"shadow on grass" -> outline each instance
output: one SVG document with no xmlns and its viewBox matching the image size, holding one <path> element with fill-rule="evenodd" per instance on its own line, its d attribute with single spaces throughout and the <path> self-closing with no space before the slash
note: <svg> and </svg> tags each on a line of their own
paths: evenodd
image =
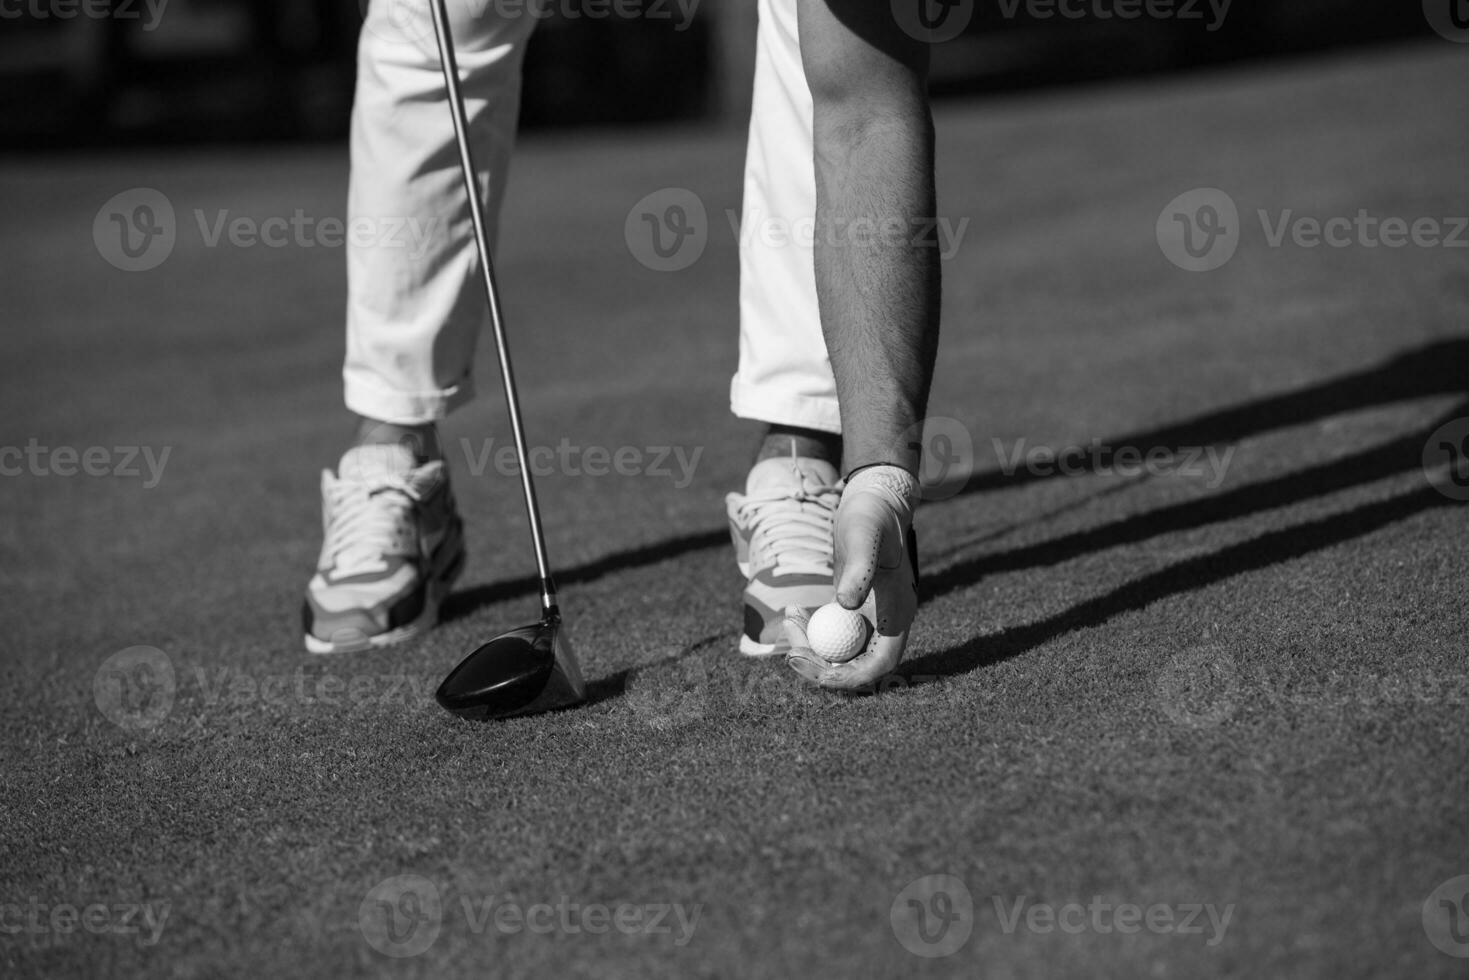
<svg viewBox="0 0 1469 980">
<path fill-rule="evenodd" d="M 906 663 L 901 672 L 924 674 L 962 673 L 1015 656 L 1069 631 L 1091 627 L 1169 596 L 1190 591 L 1350 540 L 1433 508 L 1456 504 L 1437 490 L 1426 486 L 1349 511 L 1274 532 L 1169 566 L 1045 620 L 965 642 L 956 647 Z M 1469 414 L 1468 399 L 1415 433 L 1286 475 L 1021 548 L 962 561 L 923 578 L 924 601 L 965 588 L 994 573 L 1054 565 L 1095 552 L 1306 501 L 1418 469 L 1429 434 L 1446 421 Z M 1106 440 L 1104 445 L 1177 453 L 1189 447 L 1223 446 L 1256 435 L 1393 402 L 1469 391 L 1469 338 L 1427 344 L 1369 369 L 1167 426 Z M 727 534 L 723 529 L 698 532 L 615 553 L 557 573 L 561 583 L 580 583 L 726 544 Z M 976 473 L 947 505 L 973 494 L 1093 473 L 1110 465 L 1110 457 L 1083 449 L 1046 473 Z M 539 581 L 529 576 L 457 592 L 444 604 L 443 619 L 461 618 L 489 604 L 536 593 Z M 629 670 L 594 684 L 593 701 L 618 696 Z"/>
<path fill-rule="evenodd" d="M 558 585 L 587 583 L 614 573 L 655 564 L 676 557 L 716 547 L 729 542 L 729 531 L 722 529 L 689 534 L 654 544 L 623 550 L 586 563 L 562 570 L 552 570 Z M 467 616 L 481 608 L 514 598 L 537 595 L 540 587 L 539 578 L 530 576 L 476 586 L 453 593 L 445 600 L 440 613 L 441 621 L 446 622 Z"/>
<path fill-rule="evenodd" d="M 739 635 L 737 631 L 727 631 L 708 635 L 670 654 L 652 662 L 623 668 L 610 675 L 587 682 L 587 706 L 593 705 L 620 697 L 625 694 L 628 682 L 634 675 L 644 671 L 655 671 L 701 652 L 717 644 L 734 641 Z"/>
<path fill-rule="evenodd" d="M 1221 446 L 1273 431 L 1290 428 L 1327 417 L 1381 405 L 1440 394 L 1469 394 L 1469 338 L 1454 338 L 1407 351 L 1379 365 L 1284 394 L 1267 397 L 1160 428 L 1128 434 L 1102 441 L 1105 446 L 1177 452 L 1185 448 Z M 971 475 L 957 497 L 1090 473 L 1112 466 L 1112 457 L 1104 452 L 1095 456 L 1087 448 L 1058 456 L 1058 465 L 1046 473 L 993 471 Z"/>
<path fill-rule="evenodd" d="M 1163 507 L 1098 527 L 1027 546 L 955 564 L 924 578 L 924 599 L 935 598 L 973 584 L 990 574 L 1058 564 L 1079 556 L 1145 540 L 1174 531 L 1192 529 L 1294 504 L 1418 469 L 1422 464 L 1423 449 L 1432 432 L 1448 420 L 1469 414 L 1469 401 L 1464 402 L 1416 433 L 1323 464 L 1202 499 Z M 1453 502 L 1435 490 L 1432 495 L 1445 504 Z M 1297 557 L 1284 552 L 1282 558 Z"/>
<path fill-rule="evenodd" d="M 1367 534 L 1432 508 L 1457 505 L 1435 488 L 1427 486 L 1349 511 L 1262 535 L 1256 538 L 1174 564 L 1044 620 L 1006 630 L 995 636 L 977 637 L 955 647 L 906 662 L 898 673 L 925 675 L 961 674 L 1007 660 L 1068 632 L 1097 626 L 1120 614 L 1143 608 L 1166 597 L 1199 589 L 1243 573 L 1262 569 Z"/>
</svg>

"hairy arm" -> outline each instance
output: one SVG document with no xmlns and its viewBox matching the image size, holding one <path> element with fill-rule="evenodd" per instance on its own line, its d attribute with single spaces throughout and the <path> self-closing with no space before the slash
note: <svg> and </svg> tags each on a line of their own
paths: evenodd
<svg viewBox="0 0 1469 980">
<path fill-rule="evenodd" d="M 937 250 L 923 229 L 935 216 L 933 126 L 927 98 L 928 45 L 906 35 L 892 17 L 889 3 L 872 0 L 800 0 L 799 14 L 802 56 L 814 104 L 814 154 L 817 190 L 815 266 L 822 327 L 837 386 L 843 428 L 845 473 L 872 463 L 888 462 L 918 473 L 921 434 L 916 427 L 925 414 L 938 340 L 940 277 Z"/>
</svg>

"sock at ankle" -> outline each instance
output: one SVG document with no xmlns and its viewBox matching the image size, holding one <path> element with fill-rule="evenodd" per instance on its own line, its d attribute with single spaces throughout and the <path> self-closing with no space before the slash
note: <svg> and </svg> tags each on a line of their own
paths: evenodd
<svg viewBox="0 0 1469 980">
<path fill-rule="evenodd" d="M 781 426 L 770 426 L 763 438 L 755 459 L 755 463 L 774 458 L 790 458 L 794 446 L 794 453 L 797 457 L 820 459 L 836 467 L 840 467 L 842 444 L 840 435 L 818 431 Z"/>
<path fill-rule="evenodd" d="M 421 425 L 399 425 L 362 418 L 353 439 L 353 446 L 399 444 L 413 454 L 415 461 L 419 464 L 444 458 L 436 426 L 432 423 Z"/>
</svg>

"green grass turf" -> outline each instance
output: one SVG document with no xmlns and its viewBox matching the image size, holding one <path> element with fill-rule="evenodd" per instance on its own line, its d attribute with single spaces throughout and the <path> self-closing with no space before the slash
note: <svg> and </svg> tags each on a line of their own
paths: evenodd
<svg viewBox="0 0 1469 980">
<path fill-rule="evenodd" d="M 317 467 L 334 460 L 349 426 L 338 400 L 343 280 L 340 249 L 203 248 L 192 214 L 341 216 L 345 199 L 343 150 L 228 152 L 7 163 L 0 445 L 172 447 L 164 479 L 0 478 L 0 648 L 8 672 L 0 701 L 0 903 L 169 903 L 159 944 L 86 933 L 0 934 L 3 973 L 56 976 L 1454 976 L 1466 968 L 1427 941 L 1420 909 L 1438 884 L 1469 871 L 1469 694 L 1466 511 L 1429 487 L 1418 460 L 1430 430 L 1466 414 L 1469 264 L 1452 249 L 1269 249 L 1253 214 L 1463 216 L 1469 81 L 1463 52 L 1440 45 L 940 109 L 941 210 L 969 232 L 946 268 L 945 337 L 932 408 L 972 432 L 978 459 L 968 491 L 921 511 L 928 591 L 900 688 L 847 700 L 802 691 L 784 667 L 736 658 L 740 582 L 722 536 L 722 495 L 741 481 L 754 434 L 725 410 L 736 347 L 736 251 L 723 211 L 738 206 L 741 134 L 692 131 L 536 138 L 518 158 L 502 238 L 502 275 L 533 441 L 704 450 L 691 486 L 656 477 L 554 477 L 541 482 L 552 555 L 595 702 L 580 710 L 483 727 L 451 719 L 426 693 L 476 640 L 533 617 L 528 548 L 512 479 L 454 468 L 474 551 L 442 629 L 402 650 L 309 661 L 300 651 L 296 605 L 318 544 Z M 1191 477 L 998 479 L 996 450 L 1027 444 L 1214 445 L 1236 449 L 1222 485 Z M 702 907 L 690 942 L 668 935 L 475 933 L 461 903 L 559 901 L 680 904 Z M 1226 935 L 1003 930 L 995 904 L 1090 902 L 1234 906 Z M 1228 190 L 1247 219 L 1240 252 L 1223 270 L 1200 276 L 1170 266 L 1154 241 L 1154 220 L 1174 195 L 1202 185 Z M 125 275 L 100 261 L 90 231 L 102 201 L 135 185 L 163 189 L 181 216 L 179 247 L 157 271 Z M 705 257 L 677 275 L 644 270 L 623 246 L 624 216 L 644 194 L 675 185 L 701 194 L 714 226 Z M 431 878 L 446 902 L 441 935 L 421 957 L 389 960 L 360 934 L 358 906 L 376 883 L 403 873 Z M 974 897 L 973 935 L 954 957 L 920 960 L 899 945 L 888 917 L 902 887 L 930 873 L 959 876 Z M 166 651 L 178 682 L 173 710 L 151 731 L 120 730 L 95 705 L 93 676 L 112 653 L 139 644 Z M 507 437 L 487 348 L 482 399 L 447 425 L 448 440 Z M 322 686 L 355 682 L 360 704 Z"/>
</svg>

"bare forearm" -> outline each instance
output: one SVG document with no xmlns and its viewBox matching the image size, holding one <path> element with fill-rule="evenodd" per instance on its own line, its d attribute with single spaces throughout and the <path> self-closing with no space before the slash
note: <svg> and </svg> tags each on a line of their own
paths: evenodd
<svg viewBox="0 0 1469 980">
<path fill-rule="evenodd" d="M 890 462 L 916 472 L 919 464 L 919 423 L 925 414 L 937 347 L 940 280 L 937 249 L 923 244 L 924 218 L 935 215 L 932 169 L 933 137 L 926 106 L 914 106 L 908 118 L 878 120 L 846 133 L 824 133 L 821 119 L 817 124 L 817 223 L 816 274 L 824 335 L 836 380 L 844 434 L 844 470 L 875 462 Z"/>
<path fill-rule="evenodd" d="M 843 426 L 845 471 L 876 462 L 893 463 L 916 472 L 919 464 L 919 424 L 925 414 L 937 347 L 940 286 L 939 254 L 925 228 L 936 218 L 933 127 L 926 94 L 927 46 L 901 33 L 885 5 L 863 0 L 804 0 L 801 10 L 803 54 L 814 103 L 814 148 L 817 191 L 815 269 L 823 332 L 835 376 Z"/>
</svg>

